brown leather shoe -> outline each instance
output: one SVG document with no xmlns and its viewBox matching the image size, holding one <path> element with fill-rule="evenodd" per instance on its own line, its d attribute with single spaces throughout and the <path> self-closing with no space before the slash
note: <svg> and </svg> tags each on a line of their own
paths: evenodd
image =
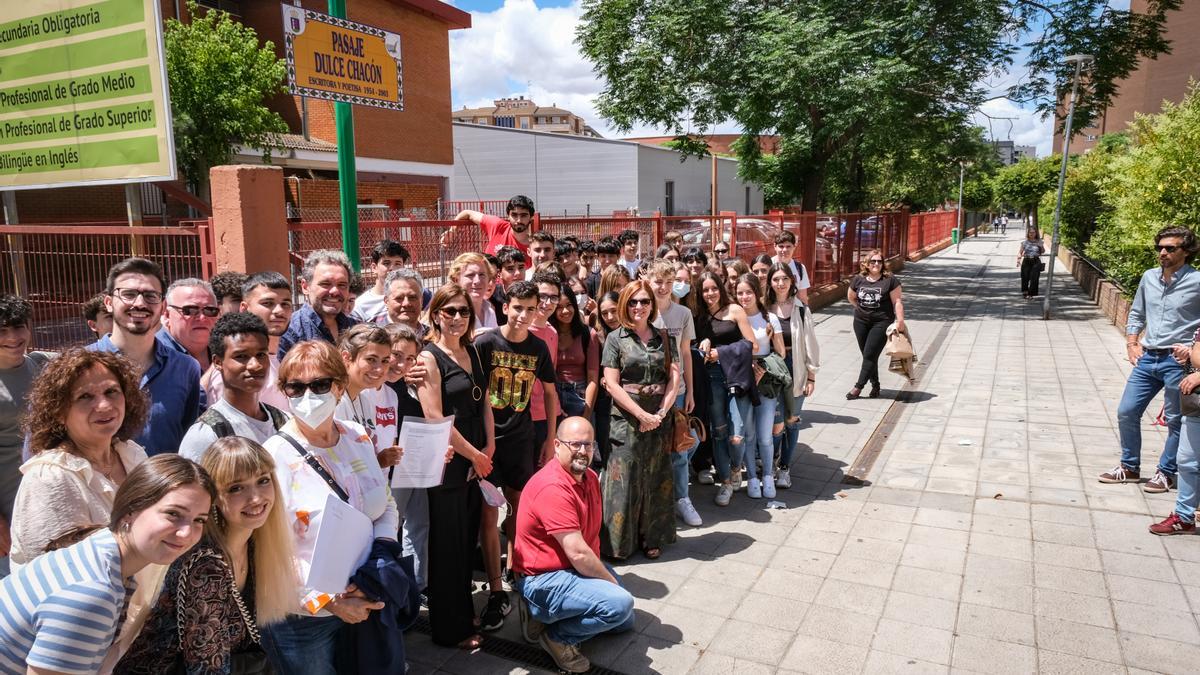
<svg viewBox="0 0 1200 675">
<path fill-rule="evenodd" d="M 1140 482 L 1140 475 L 1139 471 L 1130 469 L 1120 464 L 1111 471 L 1100 474 L 1098 478 L 1099 482 L 1108 484 Z"/>
<path fill-rule="evenodd" d="M 539 637 L 539 643 L 552 658 L 560 669 L 569 673 L 584 673 L 590 669 L 590 662 L 579 650 L 577 646 L 560 643 L 550 639 L 548 633 L 544 632 Z"/>
</svg>

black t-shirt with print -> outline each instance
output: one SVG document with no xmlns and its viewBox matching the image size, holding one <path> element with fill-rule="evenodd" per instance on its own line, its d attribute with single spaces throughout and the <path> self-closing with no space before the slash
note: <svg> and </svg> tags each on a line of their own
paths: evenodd
<svg viewBox="0 0 1200 675">
<path fill-rule="evenodd" d="M 885 276 L 873 282 L 860 274 L 852 278 L 851 287 L 855 291 L 858 301 L 858 306 L 855 311 L 855 318 L 870 321 L 895 321 L 895 311 L 891 297 L 891 291 L 901 286 L 899 279 L 894 276 Z"/>
<path fill-rule="evenodd" d="M 544 341 L 532 334 L 521 343 L 513 343 L 506 339 L 500 329 L 495 329 L 482 334 L 474 340 L 484 368 L 488 375 L 488 400 L 493 410 L 496 444 L 526 443 L 532 446 L 533 428 L 530 404 L 534 380 L 540 380 L 547 386 L 554 386 L 555 374 L 549 350 Z"/>
</svg>

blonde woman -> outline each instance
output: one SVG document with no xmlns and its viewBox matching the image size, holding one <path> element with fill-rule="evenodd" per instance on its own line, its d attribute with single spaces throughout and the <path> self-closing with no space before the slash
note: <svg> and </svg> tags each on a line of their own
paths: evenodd
<svg viewBox="0 0 1200 675">
<path fill-rule="evenodd" d="M 459 286 L 468 293 L 475 318 L 474 324 L 477 331 L 499 327 L 496 312 L 489 301 L 495 272 L 485 257 L 479 253 L 468 252 L 460 255 L 451 263 L 448 274 L 449 282 Z M 433 320 L 427 311 L 422 324 L 431 325 Z"/>
<path fill-rule="evenodd" d="M 251 439 L 233 436 L 217 439 L 202 456 L 200 464 L 212 478 L 218 494 L 213 513 L 206 524 L 204 537 L 197 547 L 174 562 L 167 571 L 162 590 L 138 637 L 113 672 L 118 673 L 157 673 L 176 672 L 199 673 L 258 672 L 267 660 L 260 644 L 259 627 L 282 620 L 289 611 L 295 611 L 295 589 L 298 582 L 293 568 L 291 535 L 282 509 L 283 498 L 274 477 L 275 465 L 268 452 Z"/>
</svg>

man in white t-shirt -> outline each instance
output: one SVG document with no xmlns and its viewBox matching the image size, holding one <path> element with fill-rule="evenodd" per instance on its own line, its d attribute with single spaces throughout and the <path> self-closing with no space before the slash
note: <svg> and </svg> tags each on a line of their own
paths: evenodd
<svg viewBox="0 0 1200 675">
<path fill-rule="evenodd" d="M 372 266 L 375 276 L 374 286 L 357 297 L 351 317 L 363 322 L 384 324 L 387 311 L 385 300 L 386 293 L 385 282 L 390 271 L 410 266 L 411 258 L 410 253 L 402 244 L 385 238 L 377 244 L 371 253 Z"/>
<path fill-rule="evenodd" d="M 805 266 L 795 260 L 794 255 L 796 243 L 795 235 L 787 230 L 776 233 L 774 240 L 774 247 L 777 255 L 772 258 L 773 262 L 788 262 L 795 280 L 797 291 L 797 296 L 803 304 L 808 305 L 808 289 L 812 286 Z"/>
<path fill-rule="evenodd" d="M 262 443 L 288 420 L 286 413 L 259 400 L 270 371 L 268 347 L 269 337 L 265 323 L 249 311 L 223 315 L 212 328 L 209 346 L 213 367 L 220 374 L 223 385 L 221 398 L 212 404 L 188 430 L 180 443 L 179 454 L 198 462 L 211 443 L 220 437 L 236 435 Z"/>
<path fill-rule="evenodd" d="M 676 264 L 682 269 L 682 263 L 673 263 L 664 259 L 653 259 L 646 268 L 646 275 L 654 294 L 658 314 L 652 323 L 654 328 L 665 331 L 675 343 L 680 362 L 682 377 L 675 405 L 689 415 L 694 407 L 691 344 L 695 336 L 694 322 L 691 311 L 676 302 L 673 292 L 676 275 Z M 690 458 L 698 446 L 697 441 L 688 452 L 672 452 L 671 457 L 677 515 L 689 526 L 700 526 L 702 522 L 690 499 L 688 488 L 688 470 Z"/>
</svg>

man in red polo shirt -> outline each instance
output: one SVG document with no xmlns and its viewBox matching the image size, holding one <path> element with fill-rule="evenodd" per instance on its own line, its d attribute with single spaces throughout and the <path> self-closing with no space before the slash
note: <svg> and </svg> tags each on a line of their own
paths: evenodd
<svg viewBox="0 0 1200 675">
<path fill-rule="evenodd" d="M 530 234 L 529 230 L 532 225 L 534 205 L 531 199 L 523 195 L 517 195 L 510 199 L 506 208 L 507 220 L 472 210 L 463 210 L 456 215 L 455 221 L 470 221 L 480 226 L 484 234 L 488 239 L 483 249 L 484 254 L 494 255 L 500 246 L 513 246 L 524 252 L 528 258 L 529 252 Z M 446 247 L 457 225 L 443 233 L 440 239 L 441 246 Z"/>
<path fill-rule="evenodd" d="M 569 417 L 559 425 L 554 445 L 555 455 L 526 484 L 517 517 L 513 568 L 518 576 L 518 603 L 525 640 L 540 643 L 564 672 L 585 673 L 591 665 L 578 649 L 579 644 L 599 633 L 631 630 L 634 623 L 633 596 L 621 587 L 614 571 L 599 558 L 599 532 L 602 513 L 599 477 L 589 468 L 596 448 L 592 426 L 584 417 Z"/>
</svg>

